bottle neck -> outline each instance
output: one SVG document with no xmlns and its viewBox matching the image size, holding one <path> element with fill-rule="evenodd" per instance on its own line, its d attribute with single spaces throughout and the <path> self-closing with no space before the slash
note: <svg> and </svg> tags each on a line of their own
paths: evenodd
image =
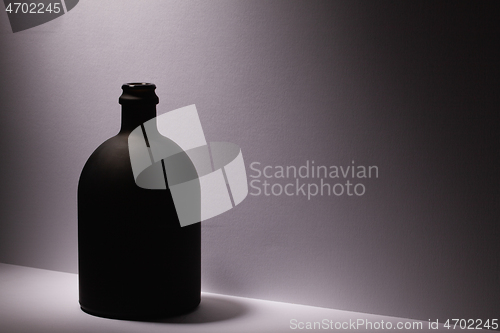
<svg viewBox="0 0 500 333">
<path fill-rule="evenodd" d="M 122 105 L 121 128 L 119 134 L 128 134 L 136 128 L 141 125 L 145 122 L 151 119 L 156 117 L 156 105 L 136 105 L 132 106 L 128 105 Z"/>
</svg>

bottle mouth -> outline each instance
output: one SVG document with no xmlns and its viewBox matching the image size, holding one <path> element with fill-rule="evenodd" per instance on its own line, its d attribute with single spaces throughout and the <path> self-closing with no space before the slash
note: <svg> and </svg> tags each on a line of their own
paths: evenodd
<svg viewBox="0 0 500 333">
<path fill-rule="evenodd" d="M 155 93 L 156 85 L 152 83 L 140 82 L 134 82 L 130 83 L 126 83 L 122 85 L 123 92 L 119 99 L 119 103 L 122 105 L 134 106 L 149 105 L 155 105 L 159 103 L 159 98 Z"/>
<path fill-rule="evenodd" d="M 132 83 L 126 83 L 122 85 L 122 89 L 130 88 L 133 89 L 147 88 L 154 89 L 156 88 L 155 84 L 151 83 L 141 82 L 136 82 Z"/>
</svg>

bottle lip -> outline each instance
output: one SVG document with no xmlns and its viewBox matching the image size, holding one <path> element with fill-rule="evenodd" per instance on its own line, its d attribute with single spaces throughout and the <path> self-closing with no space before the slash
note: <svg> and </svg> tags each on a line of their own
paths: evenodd
<svg viewBox="0 0 500 333">
<path fill-rule="evenodd" d="M 159 103 L 159 99 L 155 92 L 156 85 L 152 83 L 140 82 L 134 82 L 130 83 L 126 83 L 122 85 L 123 92 L 119 99 L 119 103 L 122 105 L 134 106 L 149 105 L 155 105 Z"/>
<path fill-rule="evenodd" d="M 134 82 L 130 83 L 126 83 L 122 85 L 122 89 L 156 89 L 156 85 L 152 83 L 142 82 Z"/>
</svg>

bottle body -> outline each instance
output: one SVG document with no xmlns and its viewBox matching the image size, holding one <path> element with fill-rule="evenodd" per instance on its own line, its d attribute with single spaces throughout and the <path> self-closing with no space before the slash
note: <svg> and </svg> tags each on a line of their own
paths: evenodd
<svg viewBox="0 0 500 333">
<path fill-rule="evenodd" d="M 169 190 L 152 190 L 136 186 L 131 165 L 128 144 L 128 135 L 132 129 L 156 115 L 155 109 L 149 104 L 141 105 L 135 100 L 135 105 L 127 108 L 123 102 L 122 131 L 96 149 L 83 168 L 78 188 L 79 291 L 81 308 L 86 312 L 103 317 L 130 319 L 162 318 L 187 312 L 195 308 L 200 303 L 201 263 L 201 224 L 197 223 L 184 227 L 180 226 L 174 204 Z M 176 145 L 165 137 L 164 145 Z M 196 172 L 192 165 L 185 165 L 191 172 Z"/>
</svg>

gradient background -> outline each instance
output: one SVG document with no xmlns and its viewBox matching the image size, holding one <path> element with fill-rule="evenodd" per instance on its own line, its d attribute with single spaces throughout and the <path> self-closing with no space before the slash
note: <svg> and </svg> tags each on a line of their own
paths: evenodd
<svg viewBox="0 0 500 333">
<path fill-rule="evenodd" d="M 35 28 L 12 34 L 5 10 L 0 15 L 0 262 L 77 273 L 76 189 L 81 168 L 94 149 L 119 130 L 121 83 L 137 81 L 156 82 L 160 98 L 159 113 L 196 103 L 208 141 L 229 141 L 241 146 L 247 167 L 255 160 L 265 165 L 303 165 L 308 159 L 324 165 L 378 165 L 380 178 L 364 182 L 368 191 L 361 197 L 317 197 L 310 201 L 302 197 L 249 197 L 235 209 L 203 224 L 203 291 L 418 319 L 477 318 L 498 318 L 500 303 L 500 203 L 499 150 L 500 72 L 498 47 L 500 35 L 498 2 L 352 1 L 179 1 L 85 0 L 64 16 Z"/>
</svg>

